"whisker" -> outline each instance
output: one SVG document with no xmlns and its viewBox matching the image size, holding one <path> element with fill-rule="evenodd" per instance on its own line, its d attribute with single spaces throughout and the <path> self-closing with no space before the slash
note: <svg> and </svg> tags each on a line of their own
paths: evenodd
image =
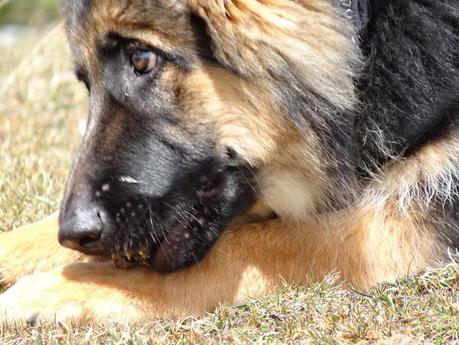
<svg viewBox="0 0 459 345">
<path fill-rule="evenodd" d="M 173 210 L 178 216 L 182 218 L 182 220 L 186 223 L 184 224 L 177 219 L 177 221 L 179 221 L 181 225 L 186 226 L 184 227 L 189 227 L 191 225 L 185 217 L 174 207 L 166 202 L 163 201 L 163 205 L 164 204 Z"/>
</svg>

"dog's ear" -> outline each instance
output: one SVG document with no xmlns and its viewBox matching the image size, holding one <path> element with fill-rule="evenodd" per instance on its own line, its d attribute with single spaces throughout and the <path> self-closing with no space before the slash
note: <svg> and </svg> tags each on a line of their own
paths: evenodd
<svg viewBox="0 0 459 345">
<path fill-rule="evenodd" d="M 355 46 L 351 39 L 353 34 L 347 22 L 343 20 L 329 2 L 324 0 L 302 0 L 298 1 L 282 0 L 190 0 L 191 11 L 206 23 L 207 32 L 211 39 L 214 58 L 221 64 L 246 77 L 253 78 L 265 78 L 279 80 L 289 78 L 291 82 L 300 83 L 306 88 L 312 90 L 338 108 L 348 108 L 354 103 L 353 84 L 355 66 L 358 60 Z"/>
<path fill-rule="evenodd" d="M 197 15 L 203 19 L 207 26 L 208 33 L 211 38 L 214 57 L 222 64 L 245 76 L 255 76 L 263 74 L 264 70 L 260 59 L 266 60 L 273 57 L 267 55 L 267 49 L 269 44 L 266 39 L 270 40 L 272 37 L 267 37 L 269 33 L 264 31 L 271 31 L 275 28 L 269 28 L 267 22 L 263 22 L 267 11 L 271 9 L 266 6 L 260 6 L 257 1 L 210 0 L 192 0 L 191 5 L 192 9 Z M 255 7 L 258 7 L 258 13 L 254 13 Z"/>
</svg>

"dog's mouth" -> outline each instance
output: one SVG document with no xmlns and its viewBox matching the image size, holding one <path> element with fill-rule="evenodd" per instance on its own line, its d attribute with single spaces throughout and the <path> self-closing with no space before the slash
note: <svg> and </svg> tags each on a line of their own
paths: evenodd
<svg viewBox="0 0 459 345">
<path fill-rule="evenodd" d="M 166 272 L 177 269 L 176 265 L 184 266 L 184 262 L 178 264 L 177 259 L 185 255 L 191 255 L 196 262 L 200 260 L 194 252 L 193 243 L 207 227 L 209 222 L 206 218 L 199 214 L 195 215 L 188 210 L 169 230 L 157 235 L 152 235 L 150 240 L 146 240 L 144 246 L 135 246 L 131 247 L 127 246 L 125 251 L 117 251 L 111 255 L 116 267 L 125 269 L 137 266 L 141 266 L 150 267 L 158 271 Z"/>
<path fill-rule="evenodd" d="M 239 216 L 250 207 L 255 198 L 255 189 L 250 177 L 254 172 L 249 173 L 238 167 L 218 169 L 215 173 L 189 176 L 180 183 L 164 198 L 135 197 L 113 209 L 110 213 L 114 214 L 114 230 L 104 239 L 105 245 L 116 266 L 120 268 L 129 268 L 137 266 L 149 267 L 160 272 L 172 272 L 186 267 L 200 261 L 206 254 L 235 217 Z"/>
</svg>

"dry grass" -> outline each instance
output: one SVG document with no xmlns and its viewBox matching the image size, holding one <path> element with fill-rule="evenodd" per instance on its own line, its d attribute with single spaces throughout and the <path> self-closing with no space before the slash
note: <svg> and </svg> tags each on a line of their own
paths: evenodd
<svg viewBox="0 0 459 345">
<path fill-rule="evenodd" d="M 119 324 L 106 328 L 76 325 L 39 325 L 34 328 L 17 325 L 0 325 L 0 344 L 64 344 L 245 343 L 311 343 L 324 344 L 347 343 L 416 344 L 428 343 L 443 344 L 459 344 L 459 265 L 451 264 L 437 271 L 431 271 L 395 285 L 378 287 L 367 294 L 346 290 L 334 284 L 332 278 L 320 284 L 308 287 L 286 287 L 277 294 L 239 306 L 225 306 L 203 318 L 166 322 L 157 321 L 147 325 L 130 326 Z M 58 208 L 66 173 L 80 138 L 78 123 L 86 114 L 86 92 L 73 78 L 62 30 L 58 27 L 47 34 L 25 38 L 6 54 L 0 54 L 0 231 L 9 231 L 17 226 L 37 220 Z"/>
<path fill-rule="evenodd" d="M 459 270 L 458 265 L 449 265 L 440 271 L 427 273 L 392 286 L 382 286 L 367 294 L 346 290 L 334 284 L 331 278 L 323 283 L 308 287 L 287 287 L 277 294 L 239 306 L 229 306 L 221 307 L 215 312 L 200 319 L 188 319 L 169 323 L 158 321 L 147 325 L 135 326 L 116 324 L 108 328 L 53 325 L 39 325 L 34 328 L 6 326 L 0 327 L 0 341 L 15 343 L 86 344 L 151 344 L 250 343 L 258 344 L 273 343 L 302 343 L 325 344 L 348 343 L 413 344 L 456 344 L 459 337 L 459 298 L 458 294 Z"/>
<path fill-rule="evenodd" d="M 76 151 L 80 138 L 77 125 L 86 113 L 86 92 L 76 84 L 71 68 L 62 28 L 58 27 L 45 34 L 23 37 L 16 47 L 0 47 L 0 49 L 9 53 L 0 55 L 0 230 L 7 231 L 22 224 L 36 220 L 57 209 L 67 170 L 71 162 L 72 152 Z"/>
</svg>

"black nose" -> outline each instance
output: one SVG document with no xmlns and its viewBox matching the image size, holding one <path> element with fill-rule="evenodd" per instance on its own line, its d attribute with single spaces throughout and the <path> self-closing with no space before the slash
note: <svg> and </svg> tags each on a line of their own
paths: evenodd
<svg viewBox="0 0 459 345">
<path fill-rule="evenodd" d="M 86 254 L 99 255 L 107 254 L 105 246 L 103 244 L 102 237 L 104 229 L 105 212 L 100 208 L 95 205 L 89 205 L 77 208 L 71 215 L 63 215 L 60 220 L 58 238 L 60 244 L 65 247 L 80 251 Z"/>
</svg>

